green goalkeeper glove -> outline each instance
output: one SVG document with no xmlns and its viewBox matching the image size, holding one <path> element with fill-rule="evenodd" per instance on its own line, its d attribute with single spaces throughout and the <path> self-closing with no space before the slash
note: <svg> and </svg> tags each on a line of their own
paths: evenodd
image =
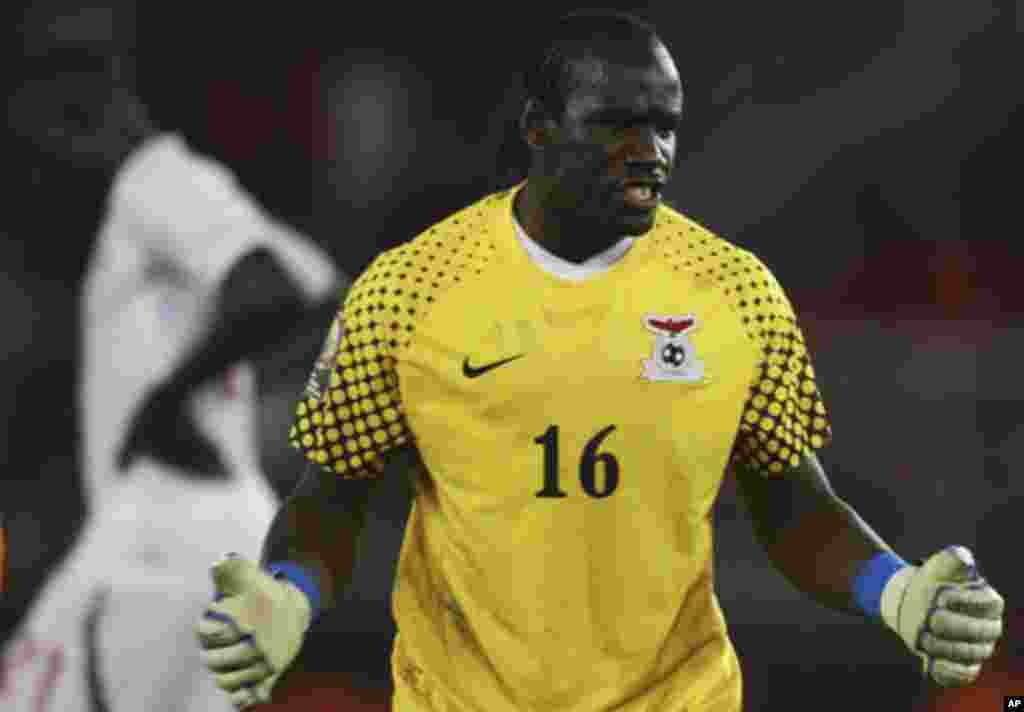
<svg viewBox="0 0 1024 712">
<path fill-rule="evenodd" d="M 983 579 L 978 576 L 973 555 L 965 547 L 951 546 L 933 555 L 920 566 L 906 566 L 892 575 L 881 594 L 881 614 L 885 623 L 900 636 L 913 653 L 920 659 L 923 674 L 941 686 L 961 686 L 973 683 L 980 673 L 982 663 L 991 657 L 1002 632 L 1003 598 Z"/>
<path fill-rule="evenodd" d="M 290 581 L 273 577 L 248 559 L 230 555 L 211 569 L 217 592 L 216 600 L 210 604 L 196 627 L 205 665 L 213 672 L 218 686 L 229 694 L 236 709 L 242 710 L 271 701 L 271 691 L 281 675 L 294 660 L 300 651 L 305 633 L 313 617 L 313 608 L 306 594 Z"/>
</svg>

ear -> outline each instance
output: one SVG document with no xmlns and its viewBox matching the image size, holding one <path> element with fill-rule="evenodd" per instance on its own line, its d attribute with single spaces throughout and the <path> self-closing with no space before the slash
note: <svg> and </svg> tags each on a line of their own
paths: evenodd
<svg viewBox="0 0 1024 712">
<path fill-rule="evenodd" d="M 532 149 L 540 149 L 547 145 L 552 140 L 552 134 L 556 127 L 543 105 L 537 99 L 529 98 L 525 104 L 519 122 L 520 132 L 527 145 Z"/>
</svg>

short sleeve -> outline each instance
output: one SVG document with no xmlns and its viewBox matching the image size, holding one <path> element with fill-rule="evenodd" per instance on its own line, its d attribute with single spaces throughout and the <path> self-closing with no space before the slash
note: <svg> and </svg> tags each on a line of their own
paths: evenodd
<svg viewBox="0 0 1024 712">
<path fill-rule="evenodd" d="M 760 359 L 753 375 L 749 396 L 744 405 L 732 459 L 768 476 L 783 474 L 787 469 L 798 466 L 806 455 L 827 445 L 832 438 L 831 428 L 810 355 L 792 306 L 778 283 L 768 270 L 758 262 L 755 277 L 740 298 L 740 310 L 746 330 L 760 350 Z"/>
<path fill-rule="evenodd" d="M 403 410 L 394 358 L 382 326 L 373 321 L 369 312 L 353 307 L 358 303 L 361 284 L 357 279 L 332 325 L 303 395 L 296 405 L 294 421 L 288 438 L 293 446 L 303 452 L 307 459 L 346 479 L 374 477 L 382 471 L 382 455 L 393 448 L 410 443 L 411 439 Z"/>
</svg>

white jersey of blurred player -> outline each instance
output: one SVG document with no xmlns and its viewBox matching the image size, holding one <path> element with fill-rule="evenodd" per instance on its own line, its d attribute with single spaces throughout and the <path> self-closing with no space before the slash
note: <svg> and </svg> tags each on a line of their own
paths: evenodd
<svg viewBox="0 0 1024 712">
<path fill-rule="evenodd" d="M 0 710 L 19 712 L 223 711 L 234 709 L 201 662 L 193 627 L 213 594 L 208 568 L 230 550 L 255 557 L 279 504 L 259 468 L 254 375 L 248 366 L 234 367 L 224 379 L 196 393 L 191 402 L 200 429 L 217 445 L 232 477 L 226 481 L 204 480 L 143 457 L 126 473 L 117 473 L 116 458 L 131 418 L 151 387 L 170 375 L 203 336 L 214 310 L 218 286 L 240 256 L 265 245 L 312 300 L 324 298 L 335 283 L 335 271 L 323 253 L 261 211 L 221 165 L 193 153 L 178 135 L 163 135 L 149 141 L 128 160 L 117 177 L 85 285 L 79 417 L 82 423 L 85 494 L 89 511 L 83 535 L 37 599 L 5 657 Z"/>
</svg>

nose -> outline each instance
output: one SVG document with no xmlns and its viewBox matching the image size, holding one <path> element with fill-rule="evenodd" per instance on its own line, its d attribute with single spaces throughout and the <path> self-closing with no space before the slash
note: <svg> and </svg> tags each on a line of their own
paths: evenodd
<svg viewBox="0 0 1024 712">
<path fill-rule="evenodd" d="M 627 160 L 632 162 L 649 163 L 653 162 L 660 164 L 664 161 L 654 127 L 650 126 L 635 126 L 629 132 L 629 137 L 627 147 Z"/>
<path fill-rule="evenodd" d="M 660 174 L 664 177 L 670 169 L 671 159 L 666 149 L 658 139 L 655 128 L 650 126 L 640 126 L 631 128 L 626 147 L 625 162 L 630 173 L 655 174 Z"/>
</svg>

